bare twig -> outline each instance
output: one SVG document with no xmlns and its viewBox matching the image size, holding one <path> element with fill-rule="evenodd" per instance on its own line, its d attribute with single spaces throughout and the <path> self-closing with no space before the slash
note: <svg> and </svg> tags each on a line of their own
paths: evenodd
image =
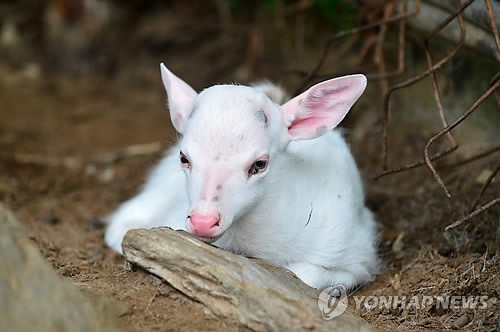
<svg viewBox="0 0 500 332">
<path fill-rule="evenodd" d="M 449 192 L 441 178 L 433 163 L 457 150 L 458 145 L 452 134 L 452 130 L 473 113 L 488 96 L 498 90 L 500 73 L 495 76 L 490 84 L 490 88 L 473 103 L 471 107 L 451 124 L 447 120 L 441 95 L 442 91 L 439 86 L 436 73 L 462 50 L 466 43 L 466 26 L 464 20 L 464 10 L 476 0 L 458 1 L 454 2 L 456 9 L 451 12 L 426 35 L 423 44 L 427 63 L 427 67 L 425 71 L 387 89 L 387 78 L 402 74 L 405 70 L 405 47 L 407 18 L 420 14 L 421 4 L 419 0 L 415 0 L 415 4 L 409 14 L 408 9 L 410 1 L 402 0 L 398 15 L 392 16 L 395 6 L 395 1 L 387 1 L 384 6 L 382 19 L 356 28 L 349 31 L 345 31 L 332 35 L 324 44 L 319 56 L 318 60 L 310 71 L 293 71 L 302 76 L 303 81 L 294 94 L 301 92 L 313 80 L 319 78 L 324 79 L 344 73 L 319 73 L 324 66 L 336 41 L 347 36 L 357 36 L 363 32 L 373 29 L 380 29 L 370 37 L 365 38 L 360 57 L 365 58 L 366 54 L 374 50 L 373 62 L 377 67 L 377 73 L 366 75 L 372 80 L 381 78 L 382 91 L 388 90 L 384 95 L 383 132 L 382 145 L 383 172 L 377 175 L 375 179 L 409 170 L 426 165 L 444 191 L 447 197 L 451 197 Z M 428 139 L 425 146 L 423 159 L 394 168 L 389 169 L 388 165 L 389 155 L 388 129 L 391 110 L 391 99 L 395 91 L 411 86 L 424 79 L 430 75 L 436 108 L 439 118 L 441 130 Z M 441 59 L 434 61 L 431 49 L 430 41 L 434 36 L 443 32 L 444 28 L 454 20 L 458 22 L 460 33 L 458 41 L 454 47 Z M 389 23 L 399 21 L 398 54 L 398 62 L 397 69 L 392 72 L 387 72 L 383 49 Z M 445 165 L 439 166 L 439 170 L 446 168 L 458 167 L 490 155 L 500 150 L 500 145 L 496 145 L 471 157 Z M 485 0 L 488 22 L 495 41 L 496 49 L 500 55 L 500 39 L 492 8 L 491 0 Z M 488 178 L 475 199 L 472 209 L 474 209 L 494 178 L 500 171 L 500 164 Z M 431 146 L 444 135 L 450 144 L 431 155 Z M 460 222 L 467 220 L 498 203 L 494 200 L 478 209 Z M 500 94 L 496 92 L 495 96 L 500 105 Z"/>
<path fill-rule="evenodd" d="M 383 169 L 385 172 L 388 168 L 388 126 L 390 111 L 390 100 L 393 93 L 402 88 L 412 85 L 421 80 L 440 68 L 453 57 L 463 48 L 465 41 L 465 29 L 463 19 L 461 13 L 475 0 L 469 0 L 454 13 L 445 20 L 435 29 L 429 34 L 429 37 L 433 35 L 438 31 L 448 24 L 457 16 L 461 32 L 460 40 L 456 47 L 446 56 L 436 63 L 433 67 L 418 75 L 394 86 L 390 88 L 384 99 L 384 111 L 383 146 Z"/>
<path fill-rule="evenodd" d="M 461 219 L 456 221 L 445 228 L 445 231 L 447 231 L 458 226 L 480 214 L 493 206 L 497 204 L 500 204 L 500 197 L 497 197 L 479 208 L 473 212 Z"/>
<path fill-rule="evenodd" d="M 450 164 L 444 165 L 439 168 L 453 168 L 461 166 L 470 163 L 488 156 L 495 152 L 500 151 L 500 144 L 498 144 L 484 151 L 465 159 Z"/>
<path fill-rule="evenodd" d="M 294 95 L 297 95 L 304 90 L 307 85 L 314 79 L 319 71 L 323 66 L 329 53 L 329 51 L 334 42 L 341 38 L 361 33 L 378 27 L 382 25 L 394 22 L 414 16 L 418 14 L 420 10 L 420 0 L 416 0 L 415 4 L 415 8 L 412 12 L 396 15 L 386 20 L 382 20 L 378 21 L 347 31 L 343 31 L 336 34 L 332 36 L 327 40 L 325 44 L 318 60 L 315 66 L 308 74 L 303 81 L 299 86 L 294 93 Z"/>
<path fill-rule="evenodd" d="M 452 130 L 465 119 L 476 110 L 478 106 L 500 86 L 500 80 L 497 80 L 484 94 L 479 97 L 473 105 L 461 116 L 450 125 L 439 132 L 432 137 L 428 140 L 425 146 L 424 153 L 424 157 L 427 165 L 431 171 L 437 181 L 443 189 L 447 197 L 451 198 L 450 194 L 435 168 L 432 164 L 429 155 L 429 149 L 432 144 L 441 137 Z"/>
<path fill-rule="evenodd" d="M 405 69 L 405 54 L 404 49 L 405 51 L 406 31 L 406 16 L 399 21 L 398 51 L 398 65 L 396 70 L 392 72 L 388 72 L 376 74 L 368 74 L 367 76 L 369 80 L 374 80 L 385 79 L 401 75 Z M 407 15 L 408 11 L 408 0 L 404 0 L 403 7 L 403 15 Z M 384 94 L 387 92 L 385 90 Z"/>
<path fill-rule="evenodd" d="M 448 126 L 448 123 L 445 116 L 441 99 L 440 91 L 438 85 L 436 77 L 436 72 L 431 70 L 433 62 L 432 61 L 432 57 L 430 53 L 429 42 L 432 35 L 430 35 L 424 39 L 424 45 L 425 53 L 429 71 L 431 71 L 431 81 L 432 80 L 434 96 L 436 104 L 438 108 L 438 113 L 441 120 L 442 126 L 444 128 Z M 447 135 L 450 142 L 453 147 L 457 145 L 450 131 Z M 438 29 L 432 32 L 437 34 Z M 461 29 L 464 29 L 463 25 L 461 25 Z"/>
<path fill-rule="evenodd" d="M 425 160 L 420 160 L 415 162 L 414 162 L 407 165 L 401 166 L 397 168 L 387 170 L 377 174 L 374 180 L 377 180 L 385 176 L 389 175 L 403 172 L 412 169 L 425 165 Z M 433 162 L 449 154 L 454 151 L 458 148 L 458 144 L 445 150 L 439 152 L 434 155 L 430 158 Z"/>
<path fill-rule="evenodd" d="M 490 0 L 485 0 L 485 3 L 492 32 L 495 40 L 497 50 L 500 55 L 500 39 L 495 20 L 493 13 Z"/>
<path fill-rule="evenodd" d="M 381 76 L 386 72 L 385 65 L 385 61 L 383 49 L 383 44 L 385 40 L 388 23 L 381 24 L 381 27 L 377 39 L 375 46 L 374 62 L 378 67 L 379 75 Z M 384 9 L 383 20 L 386 21 L 388 20 L 393 12 L 394 8 L 394 2 L 390 1 L 386 5 Z M 380 79 L 380 83 L 383 95 L 388 91 L 388 85 L 387 78 Z"/>
<path fill-rule="evenodd" d="M 415 13 L 408 14 L 408 0 L 405 0 L 403 7 L 403 15 L 399 21 L 398 52 L 398 64 L 396 70 L 390 72 L 368 73 L 366 75 L 369 80 L 383 80 L 401 75 L 405 69 L 405 54 L 406 32 L 406 23 L 407 17 L 411 16 Z M 364 41 L 359 57 L 360 59 L 364 58 L 371 48 L 376 44 L 379 37 L 375 35 Z M 344 44 L 336 49 L 335 55 L 338 57 L 345 53 L 346 49 L 351 47 L 357 40 L 357 38 L 351 38 L 348 43 Z M 331 72 L 329 73 L 316 73 L 313 78 L 322 80 L 345 74 L 341 72 Z M 309 77 L 310 72 L 294 69 L 289 69 L 285 72 L 305 77 Z M 358 34 L 354 34 L 353 37 L 359 36 Z M 300 92 L 300 89 L 295 92 Z"/>
</svg>

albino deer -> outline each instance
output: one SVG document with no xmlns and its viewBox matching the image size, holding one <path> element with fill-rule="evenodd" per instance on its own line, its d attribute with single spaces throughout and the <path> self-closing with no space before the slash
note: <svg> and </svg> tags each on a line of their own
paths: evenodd
<svg viewBox="0 0 500 332">
<path fill-rule="evenodd" d="M 108 219 L 109 224 L 105 236 L 106 243 L 117 252 L 121 252 L 121 243 L 125 233 L 130 229 L 163 226 L 186 230 L 201 240 L 242 255 L 260 258 L 285 267 L 293 272 L 308 285 L 318 288 L 340 285 L 350 288 L 373 279 L 378 270 L 376 225 L 372 213 L 365 205 L 362 184 L 358 170 L 344 138 L 338 130 L 334 130 L 366 88 L 366 76 L 353 75 L 336 78 L 318 84 L 280 106 L 284 92 L 270 83 L 263 83 L 253 87 L 234 85 L 215 85 L 199 93 L 161 64 L 161 77 L 168 96 L 168 104 L 173 125 L 181 136 L 178 143 L 172 147 L 154 170 L 140 193 L 120 206 Z"/>
</svg>

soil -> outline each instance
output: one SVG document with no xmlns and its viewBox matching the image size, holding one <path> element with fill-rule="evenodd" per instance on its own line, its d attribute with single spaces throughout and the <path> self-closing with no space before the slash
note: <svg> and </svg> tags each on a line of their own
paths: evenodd
<svg viewBox="0 0 500 332">
<path fill-rule="evenodd" d="M 164 105 L 164 93 L 159 80 L 158 63 L 156 57 L 119 73 L 113 79 L 105 79 L 97 75 L 84 78 L 44 75 L 28 78 L 22 70 L 2 67 L 0 94 L 0 200 L 14 211 L 45 258 L 63 278 L 67 278 L 82 288 L 90 288 L 130 304 L 132 310 L 122 318 L 136 331 L 213 330 L 242 330 L 236 321 L 214 319 L 208 310 L 151 275 L 134 268 L 104 245 L 103 230 L 98 221 L 114 210 L 118 205 L 136 193 L 148 171 L 162 157 L 160 152 L 125 158 L 105 164 L 94 164 L 90 161 L 110 151 L 115 151 L 131 145 L 159 141 L 167 148 L 176 138 Z M 441 309 L 433 305 L 427 308 L 355 309 L 351 298 L 351 307 L 370 323 L 385 330 L 420 331 L 449 329 L 456 325 L 464 330 L 491 331 L 500 328 L 500 262 L 498 234 L 499 208 L 493 208 L 451 231 L 444 232 L 445 227 L 468 213 L 472 203 L 481 186 L 478 176 L 482 170 L 495 169 L 495 156 L 442 172 L 454 198 L 448 200 L 427 169 L 419 169 L 387 177 L 377 181 L 371 180 L 381 169 L 381 128 L 379 116 L 381 108 L 370 99 L 380 93 L 374 87 L 355 109 L 376 115 L 373 123 L 354 116 L 346 122 L 353 152 L 360 166 L 366 183 L 368 204 L 374 210 L 381 225 L 380 251 L 385 267 L 375 281 L 365 285 L 355 292 L 355 296 L 487 296 L 488 304 L 485 309 Z M 422 145 L 429 133 L 407 125 L 391 124 L 391 164 L 396 165 L 420 158 Z M 185 63 L 197 63 L 194 55 L 177 54 L 170 57 L 171 68 L 199 88 L 223 80 L 229 81 L 236 70 L 217 74 L 198 64 L 188 70 Z M 498 180 L 486 192 L 481 201 L 486 202 L 497 196 Z M 65 157 L 78 157 L 83 163 L 65 161 Z M 271 77 L 279 75 L 276 70 L 267 69 Z"/>
</svg>

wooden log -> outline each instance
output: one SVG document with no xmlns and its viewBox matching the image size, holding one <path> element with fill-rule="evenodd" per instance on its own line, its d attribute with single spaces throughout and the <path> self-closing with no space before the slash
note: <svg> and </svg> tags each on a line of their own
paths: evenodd
<svg viewBox="0 0 500 332">
<path fill-rule="evenodd" d="M 155 228 L 148 230 L 142 229 L 129 231 L 125 236 L 122 245 L 124 254 L 128 261 L 139 266 L 163 279 L 190 298 L 203 304 L 217 317 L 238 319 L 243 326 L 256 331 L 281 330 L 285 331 L 306 330 L 316 331 L 337 329 L 343 331 L 371 331 L 376 330 L 358 317 L 345 313 L 331 320 L 323 319 L 317 303 L 317 291 L 304 284 L 290 272 L 284 269 L 272 266 L 267 263 L 259 263 L 276 271 L 273 271 L 284 278 L 279 278 L 268 270 L 249 259 L 201 242 L 185 232 L 179 232 L 166 228 Z"/>
</svg>

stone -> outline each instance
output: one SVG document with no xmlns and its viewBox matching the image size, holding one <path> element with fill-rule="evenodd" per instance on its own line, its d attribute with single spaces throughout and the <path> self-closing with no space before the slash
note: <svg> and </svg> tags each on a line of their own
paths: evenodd
<svg viewBox="0 0 500 332">
<path fill-rule="evenodd" d="M 2 265 L 0 272 L 0 320 L 3 331 L 40 331 L 47 332 L 98 331 L 109 332 L 130 331 L 124 324 L 119 317 L 129 310 L 126 305 L 116 300 L 87 291 L 83 292 L 69 281 L 61 279 L 44 259 L 37 249 L 25 235 L 22 226 L 18 223 L 13 214 L 0 203 L 0 261 Z"/>
</svg>

